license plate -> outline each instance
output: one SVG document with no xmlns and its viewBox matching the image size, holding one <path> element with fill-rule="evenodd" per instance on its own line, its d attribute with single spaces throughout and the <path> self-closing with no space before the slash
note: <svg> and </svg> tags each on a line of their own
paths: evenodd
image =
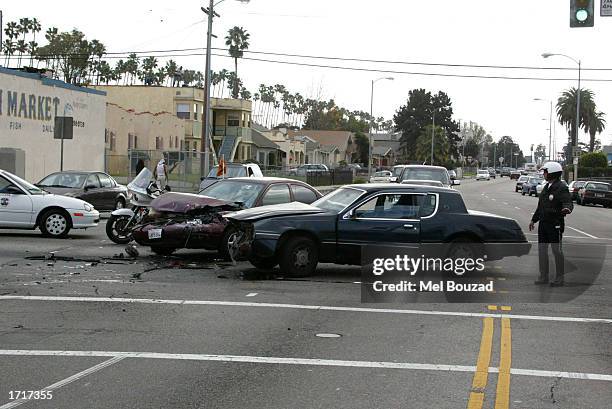
<svg viewBox="0 0 612 409">
<path fill-rule="evenodd" d="M 605 196 L 605 194 L 595 194 L 595 197 L 600 198 L 606 197 Z"/>
<path fill-rule="evenodd" d="M 162 237 L 162 229 L 151 229 L 149 230 L 148 231 L 148 238 L 151 239 L 158 239 Z"/>
</svg>

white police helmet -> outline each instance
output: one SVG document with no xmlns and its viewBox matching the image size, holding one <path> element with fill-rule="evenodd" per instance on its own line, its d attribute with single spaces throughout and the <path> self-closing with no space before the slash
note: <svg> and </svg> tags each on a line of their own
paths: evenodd
<svg viewBox="0 0 612 409">
<path fill-rule="evenodd" d="M 549 173 L 554 173 L 561 172 L 563 171 L 561 165 L 557 162 L 552 161 L 544 164 L 541 168 L 541 170 L 545 170 Z"/>
</svg>

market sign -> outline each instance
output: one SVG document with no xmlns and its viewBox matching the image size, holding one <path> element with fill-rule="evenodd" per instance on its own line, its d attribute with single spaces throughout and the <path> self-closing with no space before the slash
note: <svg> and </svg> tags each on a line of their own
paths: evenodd
<svg viewBox="0 0 612 409">
<path fill-rule="evenodd" d="M 612 16 L 612 0 L 601 0 L 601 3 L 600 16 L 604 17 L 607 16 Z"/>
</svg>

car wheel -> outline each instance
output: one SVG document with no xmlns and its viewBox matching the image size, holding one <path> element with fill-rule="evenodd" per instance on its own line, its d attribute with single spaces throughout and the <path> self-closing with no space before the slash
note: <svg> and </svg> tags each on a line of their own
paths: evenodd
<svg viewBox="0 0 612 409">
<path fill-rule="evenodd" d="M 280 252 L 280 267 L 283 273 L 292 277 L 305 277 L 313 274 L 316 268 L 318 261 L 318 249 L 315 242 L 307 237 L 301 237 L 297 236 L 289 239 L 283 246 Z"/>
<path fill-rule="evenodd" d="M 483 253 L 482 244 L 470 238 L 465 238 L 461 237 L 453 240 L 449 243 L 446 254 L 447 258 L 458 259 L 460 258 L 465 259 L 470 259 L 474 260 L 478 258 L 482 257 Z"/>
<path fill-rule="evenodd" d="M 130 220 L 130 216 L 115 216 L 111 215 L 106 224 L 106 233 L 108 238 L 112 241 L 117 244 L 128 244 L 132 240 L 131 235 L 129 231 L 125 231 L 125 227 Z"/>
<path fill-rule="evenodd" d="M 71 224 L 70 217 L 67 212 L 57 209 L 51 209 L 43 214 L 40 220 L 40 229 L 43 235 L 47 237 L 60 238 L 66 237 L 71 228 Z"/>
<path fill-rule="evenodd" d="M 232 261 L 232 254 L 236 255 L 238 243 L 238 233 L 236 229 L 232 227 L 227 227 L 224 232 L 223 236 L 219 245 L 218 251 L 221 257 L 222 258 L 227 261 Z"/>
<path fill-rule="evenodd" d="M 152 246 L 151 251 L 156 254 L 162 256 L 168 256 L 175 252 L 176 248 Z"/>
<path fill-rule="evenodd" d="M 115 203 L 114 208 L 115 210 L 124 209 L 126 204 L 124 199 L 120 198 L 118 198 Z"/>
<path fill-rule="evenodd" d="M 275 257 L 265 258 L 260 258 L 256 256 L 253 256 L 249 258 L 249 262 L 256 268 L 260 270 L 264 270 L 265 271 L 273 269 L 278 263 Z"/>
</svg>

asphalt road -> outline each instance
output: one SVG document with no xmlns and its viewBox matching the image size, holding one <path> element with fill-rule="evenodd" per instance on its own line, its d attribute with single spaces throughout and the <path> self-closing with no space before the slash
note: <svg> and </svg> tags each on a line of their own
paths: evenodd
<svg viewBox="0 0 612 409">
<path fill-rule="evenodd" d="M 360 299 L 360 268 L 322 265 L 314 277 L 295 281 L 259 273 L 243 262 L 235 265 L 217 260 L 214 254 L 183 250 L 169 258 L 156 257 L 143 248 L 138 259 L 119 258 L 123 248 L 106 241 L 103 224 L 96 229 L 72 234 L 70 240 L 43 239 L 38 232 L 0 232 L 0 409 L 13 407 L 46 408 L 317 408 L 610 408 L 612 403 L 611 256 L 605 252 L 602 273 L 575 299 L 562 303 L 528 303 L 524 302 L 470 303 L 361 304 Z M 515 218 L 526 229 L 537 200 L 513 192 L 514 183 L 505 178 L 486 182 L 465 181 L 459 188 L 470 208 Z M 612 209 L 579 206 L 567 219 L 566 250 L 588 244 L 607 251 L 612 243 Z M 535 254 L 508 262 L 523 269 L 521 287 L 508 289 L 517 296 L 534 293 Z M 16 391 L 51 390 L 51 400 L 15 401 Z M 499 284 L 512 279 L 502 270 L 487 271 Z"/>
</svg>

